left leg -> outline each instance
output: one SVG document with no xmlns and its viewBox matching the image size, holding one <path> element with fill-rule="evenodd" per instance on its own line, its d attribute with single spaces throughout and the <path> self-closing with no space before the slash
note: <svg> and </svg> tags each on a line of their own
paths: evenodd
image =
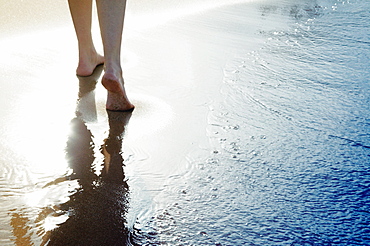
<svg viewBox="0 0 370 246">
<path fill-rule="evenodd" d="M 97 53 L 93 43 L 91 31 L 92 17 L 92 0 L 68 0 L 70 11 L 75 29 L 78 42 L 79 57 L 79 61 L 77 69 L 76 74 L 80 76 L 87 76 L 91 75 L 97 65 L 104 63 L 104 57 Z"/>
</svg>

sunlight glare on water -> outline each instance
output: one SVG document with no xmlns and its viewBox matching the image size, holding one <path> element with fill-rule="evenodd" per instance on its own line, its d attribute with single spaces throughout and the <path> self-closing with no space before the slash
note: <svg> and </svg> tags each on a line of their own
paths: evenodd
<svg viewBox="0 0 370 246">
<path fill-rule="evenodd" d="M 145 0 L 141 1 L 136 1 L 128 2 L 128 7 L 131 11 L 127 15 L 127 19 L 126 23 L 128 28 L 142 29 L 143 28 L 147 29 L 152 28 L 156 26 L 161 25 L 174 20 L 183 18 L 190 15 L 198 14 L 211 9 L 243 2 L 253 2 L 257 0 L 240 0 L 218 1 L 211 1 L 207 0 L 201 1 L 192 1 L 174 2 L 170 0 L 161 1 L 160 5 L 156 2 Z"/>
</svg>

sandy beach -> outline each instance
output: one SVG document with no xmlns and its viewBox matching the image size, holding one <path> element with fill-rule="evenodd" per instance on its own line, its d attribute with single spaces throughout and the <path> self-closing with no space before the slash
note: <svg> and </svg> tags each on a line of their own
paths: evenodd
<svg viewBox="0 0 370 246">
<path fill-rule="evenodd" d="M 122 245 L 193 245 L 198 241 L 205 245 L 293 245 L 310 240 L 317 243 L 336 242 L 326 225 L 327 221 L 320 221 L 321 234 L 312 229 L 309 204 L 301 202 L 324 196 L 311 193 L 309 177 L 329 180 L 331 167 L 326 160 L 328 153 L 344 153 L 330 157 L 338 163 L 347 163 L 344 156 L 352 156 L 353 169 L 366 174 L 361 182 L 368 182 L 368 136 L 365 116 L 366 107 L 360 101 L 369 99 L 365 92 L 370 89 L 361 83 L 368 78 L 366 73 L 352 83 L 351 94 L 357 87 L 361 96 L 346 97 L 348 86 L 330 85 L 338 82 L 350 56 L 343 47 L 333 54 L 322 48 L 322 57 L 315 57 L 320 46 L 312 47 L 315 42 L 324 42 L 325 36 L 310 32 L 325 10 L 333 16 L 335 4 L 324 1 L 317 3 L 281 1 L 231 1 L 227 4 L 220 1 L 189 1 L 185 3 L 134 1 L 128 3 L 123 39 L 122 58 L 126 91 L 136 107 L 131 115 L 108 114 L 105 108 L 106 92 L 100 82 L 101 70 L 88 78 L 78 78 L 75 74 L 77 62 L 77 44 L 66 1 L 0 1 L 0 52 L 2 56 L 0 63 L 0 237 L 0 245 L 57 245 L 64 240 L 74 240 L 82 236 L 76 231 L 106 233 L 111 225 L 118 230 L 105 243 L 121 240 Z M 291 234 L 278 231 L 300 220 L 301 212 L 306 216 L 302 228 Z M 313 66 L 308 59 L 321 61 L 335 56 L 343 62 L 331 67 L 324 62 Z M 98 49 L 102 49 L 97 22 L 94 17 L 93 33 Z M 341 126 L 335 117 L 323 110 L 328 105 L 342 119 Z M 355 74 L 366 70 L 364 65 L 350 65 Z M 103 237 L 97 235 L 94 243 L 99 246 Z M 300 187 L 301 197 L 297 198 L 294 189 Z M 351 129 L 351 119 L 359 119 Z M 100 228 L 98 218 L 105 218 Z M 299 213 L 286 215 L 286 210 Z M 323 214 L 333 208 L 324 207 Z M 370 219 L 361 217 L 362 224 Z M 365 49 L 358 43 L 357 50 Z M 329 221 L 336 220 L 325 214 Z M 340 228 L 333 233 L 339 235 Z"/>
<path fill-rule="evenodd" d="M 34 235 L 21 239 L 16 233 L 32 234 L 32 231 L 41 229 L 36 226 L 29 231 L 17 232 L 14 227 L 24 227 L 25 220 L 32 224 L 46 210 L 69 198 L 67 190 L 72 189 L 76 184 L 47 185 L 67 175 L 69 169 L 65 151 L 67 139 L 71 131 L 71 120 L 75 118 L 79 81 L 74 73 L 77 62 L 76 42 L 67 4 L 63 1 L 56 1 L 52 4 L 44 3 L 33 4 L 13 1 L 3 8 L 3 19 L 9 20 L 1 27 L 3 35 L 0 41 L 1 52 L 3 56 L 1 67 L 1 180 L 1 191 L 5 193 L 1 214 L 2 226 L 1 241 L 2 245 L 19 240 L 35 240 L 36 244 L 42 240 Z M 135 11 L 130 12 L 129 4 L 125 26 L 123 46 L 123 64 L 127 90 L 131 99 L 136 106 L 126 130 L 123 145 L 123 155 L 125 159 L 125 172 L 131 183 L 131 195 L 133 202 L 145 204 L 134 208 L 131 215 L 131 227 L 139 213 L 151 213 L 154 197 L 159 196 L 168 179 L 188 172 L 189 167 L 186 163 L 187 153 L 194 151 L 200 151 L 209 145 L 206 135 L 207 115 L 209 103 L 214 100 L 218 100 L 219 89 L 223 76 L 223 67 L 226 62 L 228 51 L 219 51 L 225 41 L 210 36 L 215 32 L 203 33 L 207 28 L 193 29 L 193 23 L 185 21 L 180 25 L 171 23 L 184 20 L 184 16 L 191 15 L 191 8 L 185 9 L 184 13 L 178 12 L 176 16 L 162 10 L 162 20 L 152 13 L 143 11 L 136 15 Z M 99 80 L 95 90 L 95 109 L 87 113 L 86 124 L 91 131 L 96 149 L 96 160 L 92 165 L 98 166 L 104 158 L 98 149 L 103 144 L 109 130 L 108 118 L 105 108 L 106 93 Z M 55 226 L 60 221 L 53 219 L 52 214 L 42 218 Z M 99 32 L 95 21 L 94 34 L 100 49 Z M 23 211 L 11 212 L 18 207 Z M 195 14 L 199 11 L 195 6 Z M 158 200 L 165 204 L 165 200 Z"/>
</svg>

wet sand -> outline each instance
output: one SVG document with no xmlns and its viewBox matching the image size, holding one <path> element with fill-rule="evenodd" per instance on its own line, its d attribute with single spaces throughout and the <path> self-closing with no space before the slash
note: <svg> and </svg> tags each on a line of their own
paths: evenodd
<svg viewBox="0 0 370 246">
<path fill-rule="evenodd" d="M 95 156 L 90 164 L 96 173 L 101 173 L 107 158 L 101 150 L 112 128 L 105 107 L 106 93 L 98 77 L 93 97 L 87 100 L 78 99 L 79 91 L 79 80 L 74 74 L 77 58 L 76 42 L 66 3 L 59 1 L 50 6 L 46 3 L 28 4 L 19 1 L 3 2 L 3 19 L 8 19 L 1 27 L 0 50 L 2 57 L 0 68 L 0 113 L 1 117 L 0 142 L 0 191 L 2 195 L 0 215 L 0 245 L 27 245 L 33 242 L 37 244 L 48 239 L 50 231 L 67 218 L 59 206 L 68 202 L 70 193 L 79 187 L 78 178 L 71 176 L 76 170 L 68 159 L 68 144 L 72 136 L 82 137 L 73 131 L 73 121 L 79 119 L 91 134 L 93 154 L 76 145 L 81 151 L 74 154 L 74 158 L 81 158 L 80 163 L 89 154 Z M 198 15 L 192 15 L 191 6 L 178 17 L 169 14 L 155 24 L 151 22 L 151 15 L 147 13 L 136 14 L 133 7 L 132 13 L 127 14 L 123 45 L 123 67 L 128 95 L 136 107 L 126 128 L 122 143 L 124 172 L 130 188 L 131 209 L 127 217 L 128 225 L 131 229 L 137 217 L 145 214 L 149 215 L 154 207 L 168 202 L 158 198 L 168 179 L 188 173 L 187 156 L 189 152 L 208 152 L 206 130 L 209 103 L 219 99 L 219 87 L 222 82 L 224 65 L 232 48 L 222 49 L 228 38 L 214 39 L 211 35 L 218 34 L 217 30 L 208 30 L 209 19 L 204 21 L 202 26 L 196 28 L 183 16 L 192 16 L 197 21 L 201 20 Z M 99 36 L 95 21 L 94 35 L 98 41 Z M 99 41 L 96 46 L 102 50 Z"/>
</svg>

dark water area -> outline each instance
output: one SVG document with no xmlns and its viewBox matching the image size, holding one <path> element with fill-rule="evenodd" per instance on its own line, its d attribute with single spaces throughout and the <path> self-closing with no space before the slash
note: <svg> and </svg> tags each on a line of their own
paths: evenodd
<svg viewBox="0 0 370 246">
<path fill-rule="evenodd" d="M 264 42 L 259 49 L 242 53 L 243 49 L 226 65 L 221 99 L 210 105 L 208 135 L 212 146 L 207 157 L 194 156 L 191 162 L 193 169 L 186 176 L 172 180 L 165 191 L 173 202 L 144 224 L 137 225 L 140 245 L 370 245 L 370 86 L 370 37 L 369 28 L 370 18 L 370 1 L 279 1 L 267 4 L 259 3 L 258 14 L 264 21 L 257 29 L 255 38 Z M 240 15 L 238 20 L 229 19 L 226 25 L 231 33 L 242 33 L 248 27 L 248 14 L 244 18 Z M 240 4 L 220 9 L 226 16 L 248 10 L 252 4 Z M 249 44 L 246 36 L 245 45 Z"/>
</svg>

